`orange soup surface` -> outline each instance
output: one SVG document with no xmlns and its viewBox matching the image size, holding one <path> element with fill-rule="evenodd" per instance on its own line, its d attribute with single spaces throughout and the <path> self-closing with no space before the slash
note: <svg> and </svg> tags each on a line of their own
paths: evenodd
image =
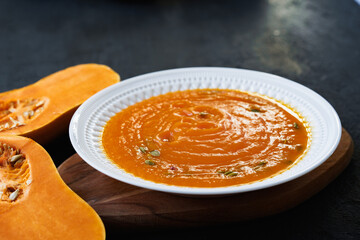
<svg viewBox="0 0 360 240">
<path fill-rule="evenodd" d="M 194 187 L 220 187 L 243 184 L 261 180 L 280 173 L 297 163 L 306 152 L 310 141 L 310 133 L 308 125 L 293 111 L 276 101 L 266 97 L 235 90 L 209 89 L 195 89 L 168 93 L 147 99 L 126 108 L 111 118 L 105 126 L 102 137 L 102 143 L 106 156 L 122 169 L 136 176 L 153 182 L 171 185 Z"/>
</svg>

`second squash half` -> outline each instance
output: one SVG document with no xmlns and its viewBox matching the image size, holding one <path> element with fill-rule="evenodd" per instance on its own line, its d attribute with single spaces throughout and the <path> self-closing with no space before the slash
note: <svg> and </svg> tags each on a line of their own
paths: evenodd
<svg viewBox="0 0 360 240">
<path fill-rule="evenodd" d="M 117 83 L 120 79 L 119 75 L 110 68 L 106 66 L 97 64 L 83 64 L 68 68 L 50 75 L 33 84 L 22 88 L 0 93 L 0 135 L 17 135 L 29 137 L 42 144 L 47 142 L 62 132 L 66 131 L 70 120 L 75 110 L 87 99 L 99 91 L 113 84 Z"/>
</svg>

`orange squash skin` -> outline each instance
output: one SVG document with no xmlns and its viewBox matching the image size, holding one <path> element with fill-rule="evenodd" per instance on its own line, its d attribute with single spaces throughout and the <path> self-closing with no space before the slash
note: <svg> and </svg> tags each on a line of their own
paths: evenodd
<svg viewBox="0 0 360 240">
<path fill-rule="evenodd" d="M 105 228 L 100 218 L 94 210 L 83 200 L 77 195 L 63 182 L 56 169 L 49 154 L 39 144 L 28 138 L 17 136 L 0 136 L 0 143 L 5 143 L 13 148 L 20 149 L 22 154 L 25 156 L 29 170 L 28 176 L 31 181 L 22 191 L 18 198 L 14 201 L 8 201 L 0 200 L 0 239 L 22 240 L 25 239 L 40 239 L 44 240 L 49 239 L 53 240 L 58 239 L 67 240 L 84 239 L 88 240 L 95 239 L 105 239 Z M 2 182 L 6 181 L 4 174 L 0 174 L 2 178 Z"/>
<path fill-rule="evenodd" d="M 119 75 L 110 68 L 106 66 L 97 64 L 84 64 L 70 67 L 50 75 L 42 79 L 35 83 L 22 88 L 0 93 L 0 103 L 3 104 L 30 99 L 38 99 L 38 103 L 45 102 L 42 106 L 42 111 L 34 116 L 31 120 L 26 121 L 24 125 L 10 129 L 0 130 L 0 135 L 16 135 L 28 137 L 42 144 L 46 143 L 60 134 L 66 131 L 71 118 L 76 109 L 87 99 L 99 91 L 107 87 L 120 81 Z M 26 113 L 20 111 L 14 118 L 18 117 L 25 118 L 22 116 L 18 116 Z"/>
</svg>

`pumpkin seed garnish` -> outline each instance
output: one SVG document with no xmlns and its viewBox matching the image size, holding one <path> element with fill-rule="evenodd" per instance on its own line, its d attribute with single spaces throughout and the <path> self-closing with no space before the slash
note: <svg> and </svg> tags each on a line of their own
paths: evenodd
<svg viewBox="0 0 360 240">
<path fill-rule="evenodd" d="M 226 175 L 229 177 L 237 176 L 239 174 L 237 172 L 233 172 Z"/>
<path fill-rule="evenodd" d="M 236 172 L 231 171 L 227 171 L 223 174 L 230 177 L 236 176 L 239 174 Z"/>
<path fill-rule="evenodd" d="M 19 189 L 16 190 L 9 195 L 9 199 L 12 201 L 13 201 L 17 198 L 19 193 Z"/>
<path fill-rule="evenodd" d="M 17 154 L 19 155 L 15 155 L 10 158 L 10 163 L 13 163 L 17 161 L 23 157 L 22 154 Z"/>
<path fill-rule="evenodd" d="M 152 166 L 155 165 L 155 164 L 156 163 L 151 160 L 145 160 L 145 164 Z"/>
<path fill-rule="evenodd" d="M 158 150 L 154 150 L 150 152 L 151 155 L 155 157 L 156 157 L 160 156 L 160 152 Z"/>
<path fill-rule="evenodd" d="M 257 107 L 251 107 L 250 110 L 252 112 L 261 112 L 259 108 Z"/>
<path fill-rule="evenodd" d="M 295 129 L 299 129 L 299 125 L 295 122 L 294 121 L 293 126 Z"/>
<path fill-rule="evenodd" d="M 199 112 L 199 116 L 201 117 L 205 117 L 210 114 L 206 112 Z"/>
<path fill-rule="evenodd" d="M 303 146 L 301 144 L 297 144 L 299 145 L 295 145 L 297 146 L 295 147 L 297 151 L 302 151 L 303 150 Z"/>
<path fill-rule="evenodd" d="M 146 147 L 139 147 L 139 148 L 142 153 L 146 153 L 148 150 L 148 148 Z"/>
<path fill-rule="evenodd" d="M 268 163 L 265 161 L 261 161 L 258 165 L 254 167 L 254 170 L 257 170 L 266 165 Z"/>
</svg>

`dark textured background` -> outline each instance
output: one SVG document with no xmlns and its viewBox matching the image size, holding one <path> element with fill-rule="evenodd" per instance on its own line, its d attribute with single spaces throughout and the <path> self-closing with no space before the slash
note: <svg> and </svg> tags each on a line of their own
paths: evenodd
<svg viewBox="0 0 360 240">
<path fill-rule="evenodd" d="M 214 227 L 144 232 L 119 229 L 107 225 L 108 239 L 114 239 L 116 234 L 121 234 L 119 239 L 141 237 L 164 239 L 205 239 L 209 238 L 226 239 L 260 239 L 278 236 L 288 239 L 360 239 L 360 73 L 360 7 L 352 0 L 305 0 L 193 1 L 189 0 L 177 1 L 108 1 L 80 0 L 76 1 L 0 0 L 0 92 L 30 84 L 49 74 L 72 65 L 91 62 L 106 64 L 119 72 L 123 80 L 144 73 L 172 68 L 196 66 L 218 66 L 244 68 L 273 73 L 296 81 L 316 91 L 330 102 L 339 114 L 343 125 L 353 137 L 355 144 L 354 156 L 348 168 L 333 182 L 317 195 L 295 208 L 278 215 L 252 221 Z M 64 135 L 45 146 L 57 165 L 74 153 L 66 132 Z"/>
</svg>

